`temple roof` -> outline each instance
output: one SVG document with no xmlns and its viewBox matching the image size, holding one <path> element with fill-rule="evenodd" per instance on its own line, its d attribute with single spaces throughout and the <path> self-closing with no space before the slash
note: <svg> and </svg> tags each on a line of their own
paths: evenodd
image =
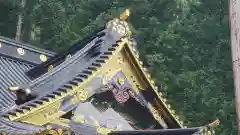
<svg viewBox="0 0 240 135">
<path fill-rule="evenodd" d="M 0 113 L 3 112 L 10 107 L 15 105 L 14 101 L 16 98 L 15 94 L 12 93 L 7 90 L 9 86 L 15 86 L 15 85 L 28 83 L 31 79 L 24 73 L 41 63 L 40 55 L 44 55 L 47 57 L 51 57 L 56 53 L 39 48 L 35 47 L 31 45 L 27 44 L 4 37 L 0 36 L 0 89 Z M 24 54 L 22 55 L 18 53 L 19 51 L 17 50 L 24 50 Z"/>
<path fill-rule="evenodd" d="M 130 32 L 128 25 L 124 20 L 114 19 L 107 24 L 105 28 L 101 29 L 87 38 L 76 43 L 66 50 L 57 54 L 52 52 L 6 38 L 0 36 L 0 73 L 1 77 L 0 84 L 0 132 L 3 131 L 17 133 L 22 133 L 27 132 L 36 133 L 36 130 L 45 130 L 47 124 L 53 124 L 65 115 L 71 112 L 75 117 L 78 113 L 76 108 L 84 108 L 80 105 L 89 104 L 100 114 L 104 108 L 98 109 L 95 105 L 104 104 L 108 106 L 118 114 L 125 114 L 124 120 L 134 129 L 144 129 L 142 128 L 135 128 L 137 122 L 132 122 L 139 120 L 143 127 L 152 127 L 149 129 L 160 129 L 158 130 L 148 130 L 152 133 L 170 134 L 174 135 L 180 133 L 194 134 L 201 128 L 184 128 L 183 123 L 170 107 L 170 106 L 163 97 L 162 93 L 158 91 L 154 82 L 150 77 L 150 75 L 139 59 L 138 53 L 131 39 Z M 129 108 L 125 110 L 134 108 L 139 111 L 137 115 L 134 111 L 127 114 L 123 108 L 125 101 Z M 21 101 L 22 95 L 18 96 L 17 92 L 23 92 L 26 98 L 20 104 L 16 104 L 14 100 Z M 131 131 L 119 132 L 111 131 L 112 134 L 124 134 L 137 133 L 137 131 Z M 101 99 L 93 104 L 92 102 L 103 95 L 104 103 Z M 103 127 L 96 127 L 89 129 L 97 134 L 96 130 Z M 99 114 L 92 114 L 85 108 L 86 114 L 90 116 Z M 151 124 L 146 126 L 146 119 L 150 119 Z M 128 98 L 124 97 L 126 89 L 129 93 Z M 120 109 L 115 110 L 111 107 L 119 105 Z M 116 93 L 125 91 L 122 95 Z M 143 134 L 148 131 L 138 131 Z M 110 106 L 109 100 L 114 101 Z M 104 99 L 111 96 L 111 99 L 106 100 Z M 172 130 L 162 128 L 174 128 Z M 9 92 L 11 89 L 16 93 Z M 88 129 L 85 125 L 84 130 Z"/>
</svg>

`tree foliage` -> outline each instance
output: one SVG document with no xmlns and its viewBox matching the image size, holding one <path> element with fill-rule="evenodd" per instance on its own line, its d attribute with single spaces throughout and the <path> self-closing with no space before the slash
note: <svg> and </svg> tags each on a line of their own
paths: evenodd
<svg viewBox="0 0 240 135">
<path fill-rule="evenodd" d="M 226 0 L 132 0 L 130 1 L 116 0 L 32 0 L 27 3 L 25 18 L 28 22 L 24 26 L 30 26 L 24 35 L 28 42 L 55 51 L 66 48 L 74 42 L 80 39 L 101 26 L 107 21 L 117 16 L 126 8 L 130 8 L 132 13 L 129 19 L 130 24 L 134 33 L 138 40 L 138 48 L 142 57 L 147 63 L 152 74 L 173 106 L 179 112 L 181 117 L 188 126 L 198 126 L 207 123 L 218 118 L 222 121 L 222 125 L 216 130 L 219 135 L 236 135 L 236 128 L 234 94 L 231 65 L 230 37 L 228 23 L 228 8 Z M 2 28 L 0 22 L 0 33 L 8 32 Z M 8 22 L 3 23 L 9 26 Z"/>
</svg>

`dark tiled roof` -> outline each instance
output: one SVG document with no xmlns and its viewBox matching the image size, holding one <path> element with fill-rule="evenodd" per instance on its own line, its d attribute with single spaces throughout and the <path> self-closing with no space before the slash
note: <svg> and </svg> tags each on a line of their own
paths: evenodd
<svg viewBox="0 0 240 135">
<path fill-rule="evenodd" d="M 40 56 L 41 54 L 46 56 L 48 57 L 52 57 L 55 53 L 45 50 L 26 44 L 16 41 L 10 39 L 5 37 L 0 36 L 0 113 L 1 113 L 8 110 L 7 109 L 15 105 L 15 94 L 11 93 L 6 89 L 10 86 L 13 86 L 21 84 L 25 84 L 29 82 L 30 80 L 26 74 L 24 73 L 26 72 L 37 65 L 41 63 Z M 17 53 L 17 48 L 21 48 L 24 49 L 25 54 L 22 56 Z"/>
<path fill-rule="evenodd" d="M 25 74 L 25 72 L 32 68 L 34 65 L 22 62 L 12 59 L 1 56 L 0 57 L 0 97 L 0 112 L 1 112 L 14 105 L 15 96 L 14 94 L 9 92 L 7 89 L 10 86 L 14 86 L 20 84 L 24 84 L 30 81 L 30 80 Z"/>
<path fill-rule="evenodd" d="M 100 31 L 103 31 L 104 29 L 105 28 L 101 28 L 98 30 L 94 31 L 87 36 L 85 37 L 81 40 L 72 45 L 67 50 L 63 50 L 49 59 L 45 62 L 40 64 L 27 72 L 26 74 L 32 79 L 34 79 L 38 77 L 47 72 L 47 69 L 49 65 L 53 65 L 55 67 L 59 65 L 63 62 L 65 61 L 66 57 L 72 56 L 77 52 L 87 45 L 87 43 L 92 42 L 98 38 L 102 37 L 106 34 Z M 98 41 L 102 42 L 99 40 L 98 40 Z"/>
</svg>

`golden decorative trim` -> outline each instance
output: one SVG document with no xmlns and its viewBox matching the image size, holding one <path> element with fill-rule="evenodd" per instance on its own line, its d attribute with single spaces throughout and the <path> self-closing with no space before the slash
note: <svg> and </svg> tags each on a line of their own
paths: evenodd
<svg viewBox="0 0 240 135">
<path fill-rule="evenodd" d="M 89 94 L 87 90 L 83 89 L 80 89 L 78 90 L 76 95 L 78 100 L 83 101 L 85 101 L 89 96 Z"/>
<path fill-rule="evenodd" d="M 108 135 L 112 130 L 107 128 L 99 127 L 98 126 L 97 131 L 98 133 L 102 135 Z"/>
<path fill-rule="evenodd" d="M 169 128 L 168 127 L 164 120 L 161 116 L 159 112 L 156 110 L 152 104 L 148 103 L 148 107 L 151 112 L 152 112 L 153 116 L 155 119 L 156 120 L 165 128 Z"/>
<path fill-rule="evenodd" d="M 137 65 L 143 74 L 147 79 L 148 82 L 154 91 L 158 96 L 158 97 L 163 104 L 164 106 L 175 120 L 181 128 L 185 127 L 183 126 L 183 122 L 181 121 L 179 121 L 179 117 L 172 113 L 171 109 L 168 109 L 166 101 L 166 99 L 162 98 L 162 93 L 157 91 L 154 80 L 151 79 L 149 73 L 148 74 L 145 70 L 144 72 L 143 62 L 140 60 L 139 59 L 138 55 L 136 56 L 133 50 L 136 49 L 132 46 L 128 46 L 130 45 L 127 46 L 130 52 L 134 57 L 133 57 L 135 60 L 137 64 Z"/>
</svg>

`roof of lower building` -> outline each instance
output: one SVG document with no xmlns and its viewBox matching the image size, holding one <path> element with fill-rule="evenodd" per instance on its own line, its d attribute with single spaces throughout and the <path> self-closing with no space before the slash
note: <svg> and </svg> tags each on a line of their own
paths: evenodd
<svg viewBox="0 0 240 135">
<path fill-rule="evenodd" d="M 9 108 L 15 105 L 15 98 L 16 100 L 15 94 L 12 93 L 7 90 L 9 86 L 13 86 L 21 84 L 25 84 L 29 82 L 31 79 L 24 73 L 36 66 L 42 63 L 40 56 L 45 56 L 49 58 L 56 54 L 53 52 L 38 48 L 28 44 L 13 40 L 12 39 L 0 36 L 0 68 L 1 66 L 0 73 L 0 113 L 5 111 Z"/>
</svg>

